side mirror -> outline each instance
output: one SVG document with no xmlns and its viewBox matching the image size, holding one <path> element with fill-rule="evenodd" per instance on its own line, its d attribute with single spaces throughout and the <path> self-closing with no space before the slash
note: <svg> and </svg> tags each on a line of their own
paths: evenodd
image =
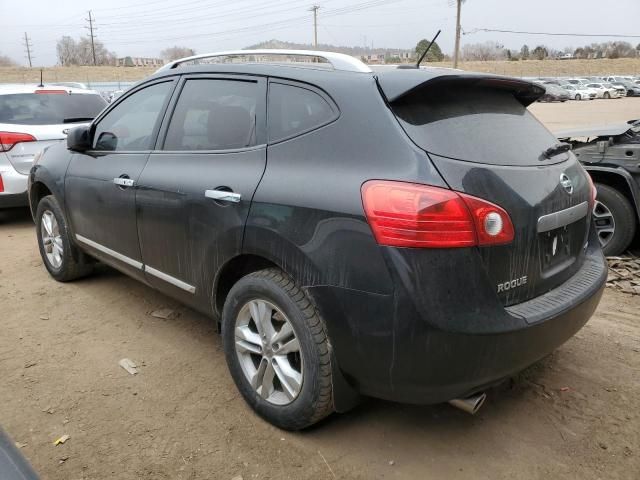
<svg viewBox="0 0 640 480">
<path fill-rule="evenodd" d="M 80 126 L 72 129 L 67 133 L 67 148 L 72 151 L 83 152 L 89 150 L 91 147 L 90 130 L 90 126 Z"/>
</svg>

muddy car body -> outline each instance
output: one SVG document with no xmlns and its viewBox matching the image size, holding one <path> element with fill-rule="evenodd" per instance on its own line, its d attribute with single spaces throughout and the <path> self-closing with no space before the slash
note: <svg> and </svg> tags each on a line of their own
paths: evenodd
<svg viewBox="0 0 640 480">
<path fill-rule="evenodd" d="M 199 56 L 174 62 L 125 93 L 87 128 L 71 131 L 66 146 L 50 147 L 30 172 L 30 196 L 42 257 L 52 277 L 64 282 L 89 273 L 94 257 L 220 321 L 226 357 L 232 375 L 243 397 L 260 415 L 284 429 L 304 428 L 334 411 L 350 408 L 359 394 L 398 401 L 427 404 L 459 399 L 454 404 L 473 412 L 484 397 L 480 392 L 550 353 L 583 326 L 598 305 L 607 272 L 590 216 L 595 191 L 583 167 L 526 108 L 543 94 L 545 89 L 523 80 L 444 69 L 388 69 L 376 73 L 352 57 L 324 52 L 242 52 Z M 318 58 L 291 65 L 273 62 L 274 55 Z M 251 57 L 245 62 L 206 64 L 208 58 Z M 129 110 L 136 115 L 122 123 Z"/>
</svg>

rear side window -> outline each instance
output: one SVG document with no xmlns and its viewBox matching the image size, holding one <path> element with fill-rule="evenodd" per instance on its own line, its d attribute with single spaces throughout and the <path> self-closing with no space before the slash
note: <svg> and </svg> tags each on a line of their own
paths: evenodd
<svg viewBox="0 0 640 480">
<path fill-rule="evenodd" d="M 259 101 L 260 90 L 257 82 L 222 79 L 191 79 L 186 82 L 175 107 L 167 132 L 163 149 L 177 151 L 237 149 L 256 145 L 256 112 Z"/>
<path fill-rule="evenodd" d="M 71 94 L 70 93 L 40 94 L 31 93 L 0 95 L 0 123 L 30 125 L 50 125 L 88 121 L 92 120 L 106 106 L 106 102 L 99 94 Z"/>
<path fill-rule="evenodd" d="M 392 104 L 392 108 L 410 138 L 421 148 L 434 154 L 457 159 L 480 163 L 499 165 L 539 165 L 542 152 L 558 143 L 554 136 L 508 91 L 474 87 L 450 86 L 442 88 L 426 88 L 401 98 Z"/>
<path fill-rule="evenodd" d="M 269 142 L 276 142 L 314 129 L 333 121 L 337 116 L 337 111 L 319 94 L 309 89 L 290 85 L 272 82 L 269 87 L 268 120 Z"/>
</svg>

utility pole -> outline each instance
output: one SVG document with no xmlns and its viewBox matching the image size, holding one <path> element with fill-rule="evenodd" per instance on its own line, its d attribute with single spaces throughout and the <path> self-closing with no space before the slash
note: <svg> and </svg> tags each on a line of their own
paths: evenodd
<svg viewBox="0 0 640 480">
<path fill-rule="evenodd" d="M 318 48 L 317 47 L 318 45 L 317 24 L 317 12 L 320 7 L 321 6 L 315 5 L 310 8 L 311 9 L 309 10 L 313 12 L 314 18 L 314 47 Z"/>
<path fill-rule="evenodd" d="M 461 10 L 462 0 L 456 0 L 457 7 L 456 24 L 455 46 L 454 51 L 453 68 L 457 68 L 459 55 L 460 42 L 461 24 L 460 20 L 461 16 Z"/>
<path fill-rule="evenodd" d="M 94 20 L 92 17 L 92 13 L 89 9 L 88 13 L 89 17 L 90 18 L 86 19 L 89 23 L 89 27 L 84 27 L 89 30 L 90 34 L 91 43 L 92 57 L 94 66 L 97 65 L 95 50 L 94 37 L 95 37 L 94 32 L 95 28 L 96 29 L 93 25 Z"/>
<path fill-rule="evenodd" d="M 30 69 L 32 66 L 32 51 L 33 45 L 26 32 L 24 34 L 24 44 L 29 65 Z"/>
</svg>

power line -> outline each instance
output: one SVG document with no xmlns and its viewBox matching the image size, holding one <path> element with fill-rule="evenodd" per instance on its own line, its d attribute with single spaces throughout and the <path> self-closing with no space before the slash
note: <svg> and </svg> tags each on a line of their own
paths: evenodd
<svg viewBox="0 0 640 480">
<path fill-rule="evenodd" d="M 89 19 L 85 19 L 89 22 L 89 27 L 84 27 L 89 30 L 90 34 L 91 46 L 93 62 L 94 66 L 97 65 L 95 50 L 94 37 L 95 37 L 94 33 L 94 29 L 96 29 L 93 24 L 94 19 L 92 17 L 92 13 L 90 9 L 88 12 Z"/>
<path fill-rule="evenodd" d="M 582 37 L 603 37 L 626 38 L 640 38 L 640 34 L 625 35 L 623 34 L 601 34 L 579 33 L 548 32 L 539 32 L 521 31 L 498 29 L 476 28 L 462 34 L 467 35 L 479 32 L 489 32 L 504 33 L 521 34 L 534 35 L 557 36 Z"/>
<path fill-rule="evenodd" d="M 24 44 L 26 52 L 26 57 L 28 60 L 29 66 L 31 69 L 32 65 L 32 58 L 34 58 L 32 54 L 32 51 L 33 45 L 31 41 L 26 32 L 24 34 Z"/>
<path fill-rule="evenodd" d="M 256 25 L 244 26 L 224 31 L 160 38 L 155 33 L 151 38 L 131 39 L 124 41 L 109 42 L 110 45 L 127 44 L 125 45 L 163 42 L 208 37 L 210 38 L 225 35 L 235 35 L 249 32 L 254 33 L 259 33 L 282 29 L 296 25 L 307 18 L 306 16 L 297 16 L 273 22 Z M 405 0 L 370 0 L 331 10 L 327 10 L 323 16 L 328 17 L 342 15 L 352 13 L 386 4 L 398 3 Z M 243 17 L 242 20 L 244 20 L 249 17 Z"/>
</svg>

